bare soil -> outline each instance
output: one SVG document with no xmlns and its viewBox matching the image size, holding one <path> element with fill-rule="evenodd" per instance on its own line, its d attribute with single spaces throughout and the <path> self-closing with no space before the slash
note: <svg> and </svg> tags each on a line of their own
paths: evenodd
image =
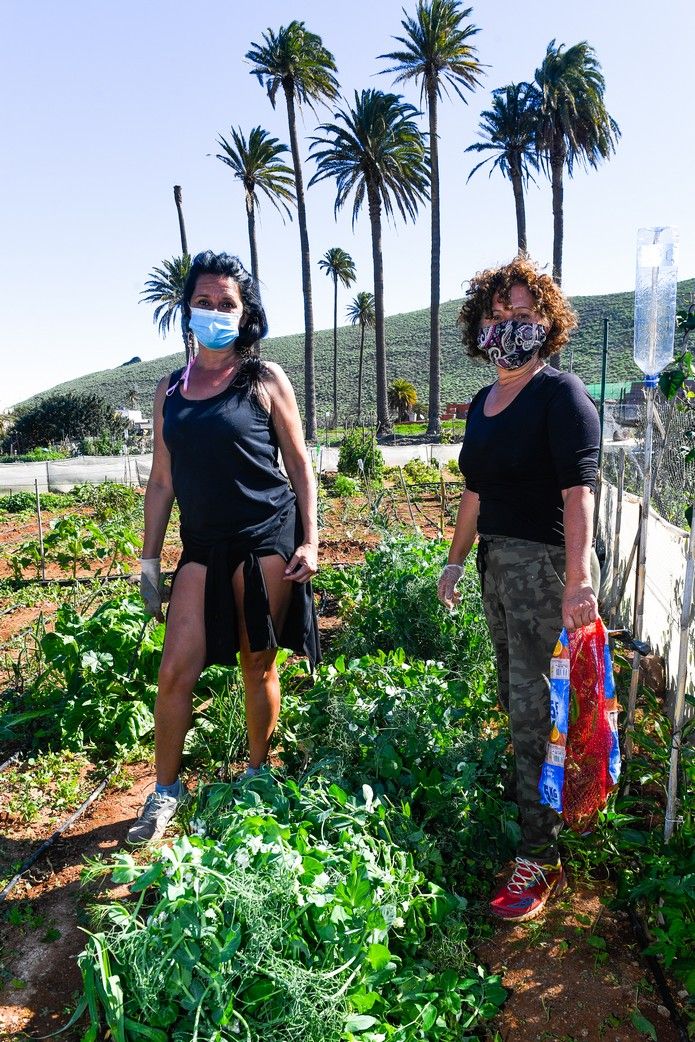
<svg viewBox="0 0 695 1042">
<path fill-rule="evenodd" d="M 525 924 L 494 923 L 494 936 L 479 947 L 478 954 L 493 971 L 501 974 L 510 995 L 495 1025 L 504 1042 L 644 1042 L 645 1036 L 631 1021 L 636 1010 L 654 1026 L 658 1042 L 678 1042 L 678 1034 L 657 991 L 646 975 L 626 914 L 605 907 L 613 895 L 610 884 L 571 880 L 570 887 L 548 906 L 544 916 Z"/>
<path fill-rule="evenodd" d="M 630 1020 L 636 1010 L 654 1025 L 658 1042 L 679 1042 L 677 1034 L 641 963 L 627 918 L 605 906 L 611 895 L 611 884 L 576 881 L 541 917 L 529 924 L 492 924 L 492 936 L 477 949 L 479 958 L 501 975 L 510 996 L 493 1028 L 504 1042 L 644 1042 L 645 1037 Z M 87 907 L 97 896 L 96 888 L 82 887 L 79 876 L 85 858 L 108 856 L 118 849 L 153 782 L 151 762 L 130 766 L 130 788 L 107 791 L 76 825 L 53 846 L 0 906 L 0 1039 L 19 1041 L 53 1032 L 66 1023 L 80 993 L 81 980 L 76 958 L 84 946 Z M 362 561 L 365 550 L 379 542 L 368 505 L 362 501 L 325 500 L 321 563 L 342 565 Z M 403 525 L 416 525 L 430 538 L 439 533 L 441 512 L 436 497 L 421 497 L 416 506 L 400 500 L 395 508 Z M 48 600 L 2 614 L 12 600 L 0 600 L 0 641 L 27 628 L 41 611 L 50 614 L 57 606 Z M 55 823 L 47 819 L 15 836 L 17 862 L 51 833 Z M 320 604 L 320 625 L 325 648 L 340 625 L 334 601 L 325 597 Z M 162 567 L 172 570 L 179 555 L 175 539 L 168 539 Z M 62 1034 L 66 1042 L 78 1042 L 84 1027 Z M 447 522 L 444 534 L 450 538 L 452 527 Z M 31 533 L 23 526 L 20 541 Z M 101 890 L 114 897 L 115 888 Z M 7 535 L 0 526 L 0 541 Z"/>
</svg>

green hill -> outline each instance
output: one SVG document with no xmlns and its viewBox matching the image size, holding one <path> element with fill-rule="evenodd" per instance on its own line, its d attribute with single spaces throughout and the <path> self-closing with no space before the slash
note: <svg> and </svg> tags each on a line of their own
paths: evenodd
<svg viewBox="0 0 695 1042">
<path fill-rule="evenodd" d="M 563 360 L 564 367 L 568 369 L 570 349 L 573 355 L 573 368 L 587 384 L 600 381 L 603 320 L 609 318 L 609 348 L 607 380 L 614 383 L 641 378 L 632 358 L 634 293 L 625 293 L 571 298 L 579 317 L 579 327 Z M 179 352 L 152 360 L 93 373 L 58 385 L 32 397 L 32 402 L 56 392 L 98 393 L 117 407 L 126 405 L 134 397 L 145 415 L 149 414 L 156 384 L 161 377 L 184 363 L 183 353 Z M 427 400 L 429 310 L 423 310 L 387 317 L 386 330 L 389 380 L 400 377 L 412 380 L 423 400 Z M 490 368 L 468 358 L 464 353 L 455 323 L 460 303 L 450 300 L 441 307 L 442 347 L 442 403 L 466 400 L 490 379 Z M 342 414 L 353 412 L 356 406 L 359 329 L 348 325 L 339 329 L 339 401 Z M 267 339 L 262 346 L 263 356 L 281 364 L 292 380 L 302 408 L 303 398 L 303 334 Z M 316 372 L 319 424 L 331 405 L 332 385 L 332 329 L 315 332 Z M 368 330 L 365 345 L 364 401 L 366 410 L 374 409 L 374 333 Z M 678 307 L 687 307 L 689 294 L 695 291 L 695 278 L 679 283 Z"/>
</svg>

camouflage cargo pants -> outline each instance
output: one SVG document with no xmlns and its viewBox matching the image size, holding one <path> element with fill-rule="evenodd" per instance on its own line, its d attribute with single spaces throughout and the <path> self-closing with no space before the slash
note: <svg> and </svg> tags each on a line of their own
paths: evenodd
<svg viewBox="0 0 695 1042">
<path fill-rule="evenodd" d="M 541 804 L 537 788 L 550 729 L 549 664 L 557 638 L 562 628 L 561 604 L 564 587 L 565 550 L 561 547 L 503 536 L 484 536 L 479 539 L 478 565 L 483 593 L 483 603 L 496 654 L 500 703 L 508 711 L 516 766 L 516 785 L 522 835 L 518 856 L 542 863 L 555 863 L 558 859 L 557 839 L 562 820 L 554 810 Z M 592 583 L 598 589 L 598 562 L 592 553 Z"/>
</svg>

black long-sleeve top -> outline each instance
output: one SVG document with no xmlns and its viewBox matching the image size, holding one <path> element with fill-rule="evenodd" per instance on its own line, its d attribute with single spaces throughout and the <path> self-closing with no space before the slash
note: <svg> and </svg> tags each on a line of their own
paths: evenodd
<svg viewBox="0 0 695 1042">
<path fill-rule="evenodd" d="M 478 531 L 481 535 L 503 535 L 560 546 L 564 545 L 562 489 L 584 485 L 595 491 L 600 431 L 597 411 L 579 377 L 547 367 L 536 374 L 503 411 L 492 417 L 484 416 L 484 404 L 492 387 L 484 387 L 471 401 L 459 464 L 466 481 L 466 487 L 480 496 Z"/>
</svg>

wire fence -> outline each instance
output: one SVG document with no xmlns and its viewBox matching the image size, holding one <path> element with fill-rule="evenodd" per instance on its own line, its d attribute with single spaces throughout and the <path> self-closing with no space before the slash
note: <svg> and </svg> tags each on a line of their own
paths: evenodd
<svg viewBox="0 0 695 1042">
<path fill-rule="evenodd" d="M 688 452 L 695 448 L 695 409 L 684 410 L 677 408 L 675 400 L 669 400 L 658 390 L 655 399 L 655 420 L 653 437 L 652 478 L 652 503 L 662 517 L 681 528 L 686 524 L 685 511 L 695 498 L 695 464 L 687 459 Z M 645 430 L 646 426 L 646 401 L 642 400 L 627 407 L 618 403 L 606 405 L 608 423 L 605 435 L 623 439 L 627 436 L 629 448 L 627 452 L 624 485 L 625 490 L 641 497 L 643 487 Z M 617 485 L 618 455 L 607 453 L 604 457 L 604 479 Z"/>
</svg>

